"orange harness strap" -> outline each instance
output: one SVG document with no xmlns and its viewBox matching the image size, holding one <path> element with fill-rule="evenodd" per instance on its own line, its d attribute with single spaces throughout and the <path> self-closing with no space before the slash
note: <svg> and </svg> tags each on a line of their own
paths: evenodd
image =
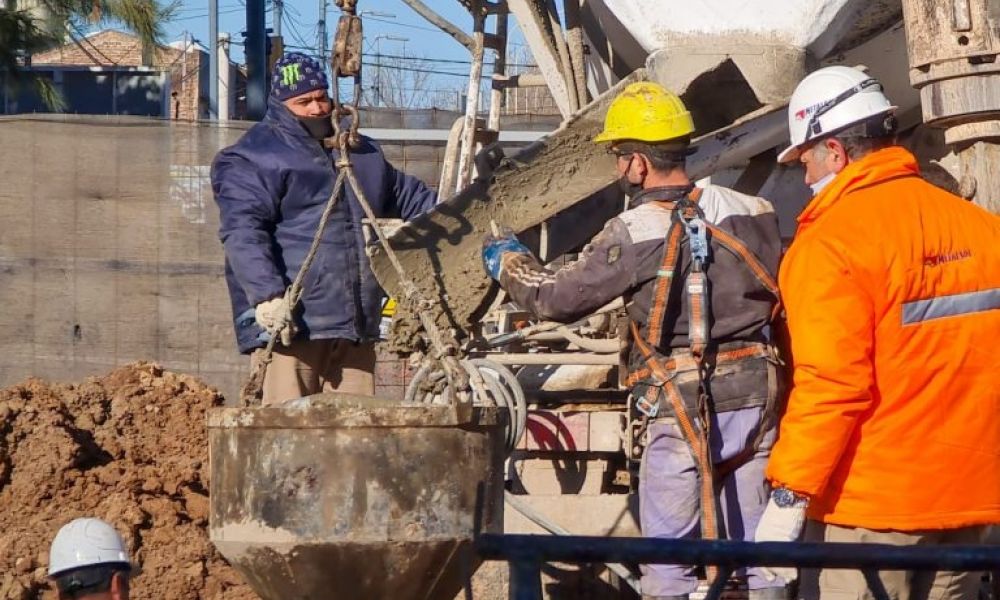
<svg viewBox="0 0 1000 600">
<path fill-rule="evenodd" d="M 700 477 L 701 531 L 703 540 L 718 540 L 718 529 L 715 496 L 715 481 L 710 452 L 707 426 L 703 426 L 700 430 L 696 428 L 672 379 L 672 374 L 664 369 L 662 363 L 656 360 L 655 353 L 641 338 L 636 324 L 633 320 L 630 324 L 637 347 L 644 358 L 647 367 L 657 381 L 661 382 L 678 424 L 687 443 L 691 447 Z M 707 566 L 709 580 L 715 580 L 717 573 L 716 566 Z M 651 386 L 650 390 L 656 389 Z"/>
<path fill-rule="evenodd" d="M 759 260 L 742 241 L 714 225 L 708 224 L 708 229 L 716 240 L 725 248 L 741 259 L 748 267 L 755 276 L 775 298 L 776 302 L 772 312 L 772 320 L 776 319 L 781 309 L 781 299 L 778 284 Z"/>
<path fill-rule="evenodd" d="M 654 295 L 654 301 L 650 311 L 648 339 L 650 344 L 659 345 L 662 334 L 662 328 L 674 275 L 679 264 L 681 240 L 683 235 L 683 227 L 678 220 L 671 224 L 666 241 L 666 246 L 660 268 L 657 273 L 657 280 Z"/>
</svg>

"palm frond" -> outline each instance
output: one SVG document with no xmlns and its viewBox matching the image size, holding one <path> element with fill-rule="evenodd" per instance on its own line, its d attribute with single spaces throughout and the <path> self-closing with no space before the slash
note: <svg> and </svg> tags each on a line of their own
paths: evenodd
<svg viewBox="0 0 1000 600">
<path fill-rule="evenodd" d="M 56 42 L 55 38 L 38 27 L 29 12 L 4 8 L 0 8 L 0 68 L 9 71 L 17 71 L 23 57 L 47 48 Z"/>
<path fill-rule="evenodd" d="M 66 107 L 66 102 L 64 98 L 52 81 L 47 78 L 32 75 L 33 83 L 36 92 L 46 106 L 54 112 L 62 112 Z"/>
<path fill-rule="evenodd" d="M 164 4 L 156 0 L 94 0 L 100 3 L 101 8 L 100 12 L 102 21 L 116 21 L 122 23 L 127 28 L 138 36 L 143 46 L 145 56 L 152 57 L 152 50 L 163 43 L 165 34 L 164 25 L 175 16 L 180 3 L 176 0 Z"/>
<path fill-rule="evenodd" d="M 56 38 L 38 27 L 30 13 L 5 7 L 0 9 L 0 71 L 6 72 L 3 82 L 9 93 L 15 93 L 23 87 L 29 85 L 35 88 L 36 92 L 49 109 L 58 112 L 65 108 L 65 101 L 51 81 L 24 69 L 22 63 L 25 57 L 45 49 L 57 43 Z"/>
</svg>

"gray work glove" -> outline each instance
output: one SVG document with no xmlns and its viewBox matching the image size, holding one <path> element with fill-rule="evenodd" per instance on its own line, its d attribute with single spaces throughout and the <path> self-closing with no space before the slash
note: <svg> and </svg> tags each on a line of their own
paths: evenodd
<svg viewBox="0 0 1000 600">
<path fill-rule="evenodd" d="M 280 336 L 280 343 L 286 347 L 291 345 L 292 339 L 297 331 L 293 317 L 287 294 L 259 303 L 255 308 L 255 319 L 258 325 L 271 336 Z"/>
<path fill-rule="evenodd" d="M 803 530 L 805 523 L 806 504 L 802 503 L 786 507 L 779 506 L 772 497 L 770 498 L 756 529 L 755 536 L 755 542 L 768 542 L 772 541 L 785 542 L 790 542 L 798 540 Z M 787 584 L 797 579 L 797 569 L 790 567 L 762 567 L 761 570 L 767 579 L 772 580 L 776 577 L 781 577 Z"/>
</svg>

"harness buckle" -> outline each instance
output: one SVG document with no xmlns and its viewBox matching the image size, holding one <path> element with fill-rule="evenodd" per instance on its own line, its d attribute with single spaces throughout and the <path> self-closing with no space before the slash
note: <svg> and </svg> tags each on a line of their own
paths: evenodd
<svg viewBox="0 0 1000 600">
<path fill-rule="evenodd" d="M 704 221 L 699 217 L 695 217 L 685 221 L 685 225 L 689 237 L 689 241 L 691 256 L 696 265 L 703 265 L 708 261 L 709 255 L 709 243 L 707 233 L 707 226 Z"/>
<path fill-rule="evenodd" d="M 650 419 L 654 419 L 658 413 L 659 407 L 659 402 L 652 402 L 643 395 L 641 396 L 636 396 L 635 403 L 636 410 Z"/>
</svg>

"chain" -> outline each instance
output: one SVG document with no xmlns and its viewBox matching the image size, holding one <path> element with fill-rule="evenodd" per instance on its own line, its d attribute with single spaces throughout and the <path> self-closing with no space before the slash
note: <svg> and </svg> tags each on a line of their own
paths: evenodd
<svg viewBox="0 0 1000 600">
<path fill-rule="evenodd" d="M 339 140 L 341 121 L 346 118 L 350 118 L 349 130 L 351 134 L 349 140 L 351 147 L 356 148 L 360 142 L 358 135 L 358 115 L 357 108 L 360 104 L 362 95 L 362 49 L 363 33 L 362 20 L 356 13 L 357 0 L 337 0 L 336 4 L 343 12 L 338 21 L 331 58 L 331 68 L 333 75 L 333 90 L 332 99 L 334 107 L 334 126 Z M 353 100 L 346 104 L 341 102 L 340 91 L 340 82 L 341 78 L 353 78 Z"/>
</svg>

